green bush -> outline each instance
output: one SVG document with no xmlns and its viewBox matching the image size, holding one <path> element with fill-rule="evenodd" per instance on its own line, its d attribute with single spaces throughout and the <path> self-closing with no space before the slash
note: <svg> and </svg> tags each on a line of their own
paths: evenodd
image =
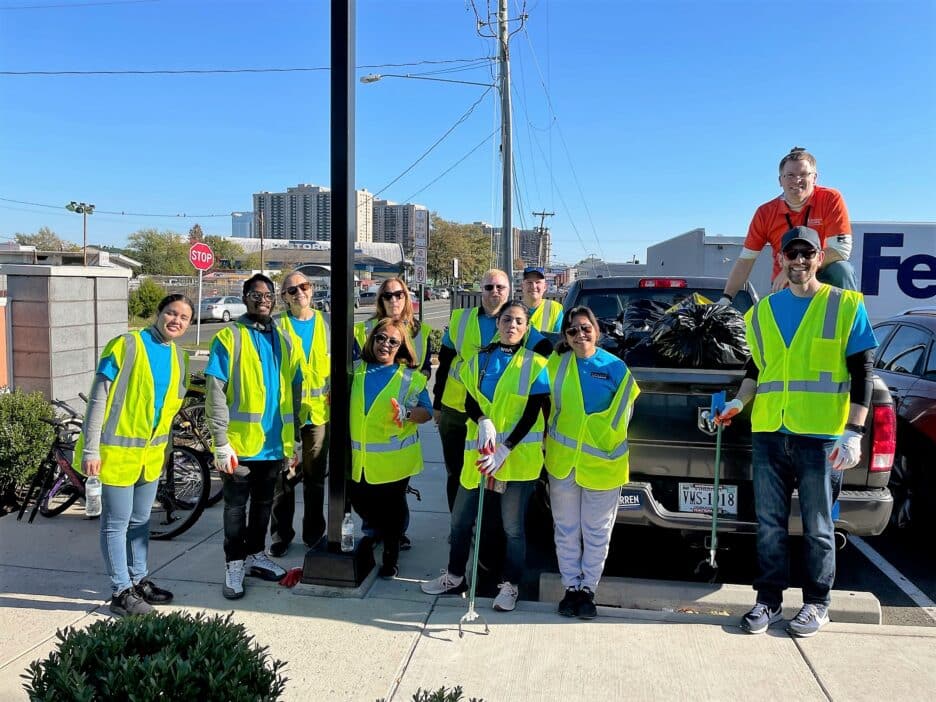
<svg viewBox="0 0 936 702">
<path fill-rule="evenodd" d="M 420 688 L 416 692 L 412 698 L 412 702 L 465 702 L 461 686 L 455 686 L 449 690 L 443 686 L 437 690 L 431 692 Z M 479 698 L 471 698 L 466 702 L 484 702 Z M 386 702 L 384 698 L 377 702 Z"/>
<path fill-rule="evenodd" d="M 33 701 L 70 700 L 88 702 L 99 700 L 125 700 L 129 702 L 145 702 L 151 700 L 219 700 L 237 702 L 273 701 L 281 698 L 287 679 L 279 673 L 286 663 L 271 658 L 266 648 L 255 643 L 242 624 L 234 624 L 230 613 L 226 617 L 174 612 L 96 621 L 86 629 L 67 628 L 58 632 L 59 646 L 45 660 L 32 662 L 23 676 L 25 690 Z"/>
<path fill-rule="evenodd" d="M 0 394 L 0 493 L 9 493 L 15 486 L 27 484 L 34 474 L 47 453 L 54 437 L 54 430 L 50 425 L 42 422 L 41 418 L 49 419 L 54 416 L 53 408 L 40 392 L 27 393 L 17 390 Z"/>
<path fill-rule="evenodd" d="M 140 317 L 146 319 L 150 318 L 156 313 L 158 304 L 167 294 L 164 288 L 150 279 L 144 279 L 138 288 L 130 293 L 128 299 L 128 309 L 130 317 Z"/>
</svg>

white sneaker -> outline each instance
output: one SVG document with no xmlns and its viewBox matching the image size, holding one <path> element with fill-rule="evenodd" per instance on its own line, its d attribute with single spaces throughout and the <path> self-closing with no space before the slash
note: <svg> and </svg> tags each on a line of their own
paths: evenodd
<svg viewBox="0 0 936 702">
<path fill-rule="evenodd" d="M 498 611 L 506 612 L 514 610 L 519 593 L 518 588 L 509 582 L 504 582 L 498 585 L 499 593 L 493 603 L 493 608 Z"/>
<path fill-rule="evenodd" d="M 247 556 L 245 563 L 245 568 L 248 575 L 260 578 L 269 581 L 278 581 L 286 575 L 286 570 L 270 559 L 263 550 L 255 554 Z"/>
<path fill-rule="evenodd" d="M 235 560 L 226 562 L 226 570 L 225 583 L 223 587 L 223 596 L 228 599 L 238 599 L 244 596 L 244 590 L 245 560 Z"/>
<path fill-rule="evenodd" d="M 444 569 L 439 577 L 421 584 L 421 589 L 424 593 L 432 595 L 451 595 L 464 593 L 467 589 L 467 583 L 464 576 L 457 576 L 449 573 Z"/>
</svg>

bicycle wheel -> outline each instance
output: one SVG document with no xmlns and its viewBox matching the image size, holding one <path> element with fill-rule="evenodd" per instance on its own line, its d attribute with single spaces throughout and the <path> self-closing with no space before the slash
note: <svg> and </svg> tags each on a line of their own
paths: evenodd
<svg viewBox="0 0 936 702">
<path fill-rule="evenodd" d="M 42 516 L 49 518 L 59 515 L 69 508 L 81 495 L 80 491 L 73 485 L 66 474 L 62 472 L 61 468 L 56 466 L 51 485 L 48 491 L 40 497 L 39 511 Z"/>
<path fill-rule="evenodd" d="M 175 446 L 159 480 L 156 496 L 150 518 L 150 538 L 156 540 L 168 540 L 185 532 L 195 523 L 203 511 L 207 500 L 210 483 L 210 478 L 207 466 L 194 451 Z"/>
<path fill-rule="evenodd" d="M 211 458 L 210 436 L 204 403 L 196 403 L 183 408 L 175 419 L 173 438 L 173 446 L 184 446 L 206 454 L 205 460 L 209 466 L 210 482 L 209 494 L 206 506 L 212 506 L 218 503 L 223 497 L 223 484 L 219 472 L 214 468 Z"/>
</svg>

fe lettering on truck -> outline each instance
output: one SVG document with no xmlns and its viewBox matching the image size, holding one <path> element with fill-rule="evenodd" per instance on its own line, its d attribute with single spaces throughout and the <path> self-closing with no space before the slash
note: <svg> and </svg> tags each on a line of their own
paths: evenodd
<svg viewBox="0 0 936 702">
<path fill-rule="evenodd" d="M 902 248 L 904 243 L 904 233 L 864 233 L 864 249 L 862 258 L 861 291 L 864 295 L 879 295 L 881 273 L 885 270 L 896 270 L 897 285 L 904 294 L 915 299 L 926 299 L 936 296 L 936 256 L 920 253 L 909 256 L 903 260 L 897 255 L 884 255 L 882 248 Z M 932 284 L 919 284 L 930 280 Z"/>
</svg>

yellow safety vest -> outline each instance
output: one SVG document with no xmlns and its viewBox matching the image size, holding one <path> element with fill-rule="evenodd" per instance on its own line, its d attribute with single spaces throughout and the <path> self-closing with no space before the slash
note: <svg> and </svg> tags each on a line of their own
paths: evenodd
<svg viewBox="0 0 936 702">
<path fill-rule="evenodd" d="M 475 307 L 468 309 L 457 309 L 453 311 L 449 324 L 448 332 L 456 353 L 456 358 L 452 360 L 452 368 L 462 364 L 474 357 L 480 351 L 481 343 L 481 332 L 478 320 L 479 308 Z M 450 372 L 445 385 L 442 400 L 442 404 L 456 411 L 465 412 L 465 401 L 466 393 L 465 388 L 457 373 Z M 496 330 L 491 342 L 498 340 L 500 333 Z"/>
<path fill-rule="evenodd" d="M 483 415 L 492 420 L 497 431 L 496 442 L 500 444 L 506 441 L 523 415 L 534 381 L 547 364 L 547 359 L 529 349 L 522 347 L 516 351 L 496 384 L 493 402 L 487 399 L 480 389 L 480 374 L 477 354 L 458 367 L 462 381 L 480 407 Z M 496 479 L 504 481 L 523 481 L 536 479 L 539 475 L 543 464 L 542 443 L 545 425 L 542 413 L 538 413 L 536 420 L 530 430 L 511 451 L 502 467 L 496 474 Z M 466 489 L 474 489 L 480 485 L 480 476 L 476 463 L 480 455 L 477 449 L 478 424 L 470 419 L 467 424 L 467 433 L 460 482 Z"/>
<path fill-rule="evenodd" d="M 266 405 L 266 388 L 259 354 L 252 341 L 247 327 L 238 323 L 218 332 L 215 338 L 226 349 L 228 358 L 228 380 L 226 388 L 226 396 L 229 412 L 228 437 L 233 448 L 238 456 L 251 457 L 260 453 L 265 443 L 265 433 L 261 422 Z M 301 366 L 301 354 L 297 354 L 290 338 L 278 325 L 273 325 L 274 333 L 278 335 L 280 350 L 280 377 L 279 406 L 282 424 L 281 439 L 285 458 L 292 455 L 295 441 L 292 382 L 296 372 Z"/>
<path fill-rule="evenodd" d="M 416 336 L 411 338 L 416 354 L 416 365 L 417 369 L 421 368 L 429 351 L 429 340 L 432 330 L 428 324 L 422 323 Z M 367 338 L 373 329 L 380 320 L 373 318 L 354 324 L 354 336 L 359 348 L 363 349 Z"/>
<path fill-rule="evenodd" d="M 762 299 L 746 313 L 746 336 L 759 376 L 751 418 L 752 432 L 774 432 L 783 427 L 797 434 L 838 435 L 843 431 L 848 415 L 850 380 L 845 358 L 849 335 L 863 298 L 860 293 L 823 284 L 811 301 L 789 347 L 785 343 L 774 317 L 768 298 Z"/>
<path fill-rule="evenodd" d="M 541 332 L 553 332 L 564 311 L 563 306 L 558 302 L 553 300 L 543 299 L 541 303 L 530 315 L 529 326 L 536 329 Z"/>
<path fill-rule="evenodd" d="M 554 354 L 550 357 L 548 366 L 552 407 L 546 441 L 546 470 L 553 476 L 560 479 L 567 478 L 574 466 L 576 484 L 594 490 L 608 490 L 626 484 L 629 478 L 629 447 L 627 439 L 628 424 L 634 403 L 640 391 L 629 368 L 609 407 L 602 411 L 586 415 L 583 395 L 575 354 L 569 351 L 560 355 Z"/>
<path fill-rule="evenodd" d="M 113 355 L 119 369 L 107 395 L 100 445 L 102 483 L 114 486 L 128 486 L 137 483 L 142 469 L 144 481 L 151 482 L 159 477 L 165 463 L 173 419 L 181 407 L 185 396 L 188 374 L 188 355 L 170 341 L 173 361 L 158 425 L 154 429 L 155 407 L 155 385 L 147 352 L 139 330 L 116 337 L 108 343 L 101 355 L 102 359 Z M 75 449 L 73 465 L 80 470 L 85 438 L 82 432 Z"/>
<path fill-rule="evenodd" d="M 303 376 L 300 421 L 303 425 L 308 424 L 321 425 L 328 422 L 330 413 L 327 396 L 329 390 L 330 366 L 330 325 L 324 314 L 317 311 L 313 312 L 314 331 L 309 355 L 305 354 L 302 339 L 295 330 L 288 312 L 284 311 L 279 316 L 279 322 L 289 335 L 293 346 L 298 351 L 301 358 Z"/>
<path fill-rule="evenodd" d="M 352 454 L 352 481 L 361 482 L 363 476 L 369 484 L 381 484 L 397 481 L 417 474 L 423 470 L 423 460 L 417 426 L 414 422 L 405 422 L 402 429 L 395 424 L 392 418 L 391 398 L 395 398 L 400 405 L 405 407 L 407 400 L 416 396 L 426 387 L 427 379 L 422 373 L 399 364 L 392 378 L 374 399 L 369 411 L 365 412 L 365 381 L 368 364 L 358 360 L 354 368 L 350 402 L 350 430 Z"/>
</svg>

